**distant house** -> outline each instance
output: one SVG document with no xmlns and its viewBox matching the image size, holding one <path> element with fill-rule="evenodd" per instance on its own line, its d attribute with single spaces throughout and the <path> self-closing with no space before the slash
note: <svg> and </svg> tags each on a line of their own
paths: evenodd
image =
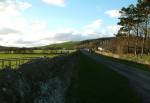
<svg viewBox="0 0 150 103">
<path fill-rule="evenodd" d="M 101 47 L 98 47 L 98 51 L 103 51 L 105 50 Z"/>
</svg>

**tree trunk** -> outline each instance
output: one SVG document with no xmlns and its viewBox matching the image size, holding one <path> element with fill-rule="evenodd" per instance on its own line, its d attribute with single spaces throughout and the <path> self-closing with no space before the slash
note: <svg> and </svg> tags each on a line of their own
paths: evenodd
<svg viewBox="0 0 150 103">
<path fill-rule="evenodd" d="M 135 29 L 137 29 L 136 33 L 135 42 L 134 53 L 136 57 L 137 55 L 137 50 L 138 42 L 139 30 L 139 24 L 137 24 L 137 28 Z"/>
<path fill-rule="evenodd" d="M 128 34 L 127 41 L 127 53 L 129 53 L 129 45 L 130 47 L 129 43 L 130 45 L 129 39 L 130 41 L 130 29 Z"/>
<path fill-rule="evenodd" d="M 134 54 L 136 57 L 137 53 L 137 37 L 135 37 L 136 40 L 135 41 Z"/>
<path fill-rule="evenodd" d="M 145 43 L 145 37 L 142 37 L 142 46 L 141 50 L 142 48 L 141 53 L 141 57 L 144 53 Z"/>
</svg>

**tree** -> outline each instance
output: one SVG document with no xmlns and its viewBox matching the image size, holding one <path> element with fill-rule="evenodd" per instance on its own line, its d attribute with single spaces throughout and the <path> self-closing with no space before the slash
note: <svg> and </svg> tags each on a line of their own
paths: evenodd
<svg viewBox="0 0 150 103">
<path fill-rule="evenodd" d="M 125 8 L 123 7 L 120 12 L 121 13 L 121 17 L 119 18 L 120 20 L 121 21 L 117 24 L 122 26 L 119 31 L 118 33 L 121 37 L 122 34 L 123 38 L 125 36 L 127 40 L 127 49 L 128 47 L 127 51 L 129 54 L 129 48 L 130 42 L 129 44 L 130 39 L 131 31 L 133 28 L 135 24 L 134 18 L 135 14 L 134 15 L 135 9 L 134 5 L 130 5 L 129 7 Z M 136 47 L 135 50 L 136 52 Z"/>
<path fill-rule="evenodd" d="M 138 0 L 137 8 L 139 9 L 142 16 L 142 21 L 141 28 L 143 32 L 142 41 L 142 47 L 141 54 L 143 54 L 144 53 L 145 43 L 147 39 L 148 35 L 148 27 L 150 18 L 149 14 L 150 16 L 150 2 L 147 0 L 141 1 L 143 0 Z"/>
<path fill-rule="evenodd" d="M 130 40 L 130 36 L 134 37 L 134 54 L 137 55 L 137 51 L 141 51 L 141 54 L 145 53 L 144 52 L 145 47 L 146 43 L 146 41 L 149 36 L 150 35 L 148 31 L 150 27 L 150 1 L 148 0 L 138 0 L 137 6 L 136 4 L 135 6 L 131 4 L 132 5 L 130 5 L 126 8 L 123 7 L 120 12 L 121 13 L 120 22 L 117 24 L 121 25 L 121 27 L 119 31 L 118 30 L 118 35 L 116 36 L 125 37 L 126 37 L 127 41 L 128 52 L 129 52 Z"/>
</svg>

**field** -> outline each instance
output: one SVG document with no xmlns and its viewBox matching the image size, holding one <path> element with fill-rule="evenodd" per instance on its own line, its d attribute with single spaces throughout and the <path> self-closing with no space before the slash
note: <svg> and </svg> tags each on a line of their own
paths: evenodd
<svg viewBox="0 0 150 103">
<path fill-rule="evenodd" d="M 32 62 L 27 63 L 21 66 L 20 67 L 20 68 L 15 70 L 13 69 L 5 69 L 0 71 L 0 89 L 4 89 L 3 88 L 6 90 L 0 92 L 0 103 L 43 103 L 40 101 L 44 101 L 44 103 L 63 103 L 64 99 L 63 99 L 67 88 L 69 87 L 70 81 L 74 67 L 76 64 L 76 57 L 72 55 L 68 55 L 66 56 L 60 56 L 56 58 L 50 58 L 52 59 L 46 58 L 42 59 L 38 59 Z"/>
<path fill-rule="evenodd" d="M 1 50 L 0 57 L 0 68 L 6 68 L 4 67 L 8 66 L 12 68 L 15 68 L 22 64 L 32 60 L 35 58 L 39 58 L 50 57 L 50 58 L 55 56 L 64 55 L 70 53 L 75 52 L 75 50 L 34 50 L 30 51 L 26 50 L 27 51 L 22 51 L 21 55 L 20 53 L 18 54 L 14 53 L 14 55 L 11 51 L 11 53 L 5 53 L 2 51 Z"/>
<path fill-rule="evenodd" d="M 41 58 L 46 57 L 50 57 L 50 58 L 55 56 L 59 56 L 55 54 L 0 54 L 0 68 L 4 68 L 8 66 L 12 68 L 16 68 L 20 65 L 29 61 L 33 60 L 35 58 L 39 58 L 40 57 Z"/>
<path fill-rule="evenodd" d="M 49 57 L 53 57 L 57 55 L 53 54 L 0 54 L 0 59 L 4 59 L 13 58 L 22 58 L 35 57 L 45 57 L 43 56 Z"/>
<path fill-rule="evenodd" d="M 73 101 L 77 101 L 77 103 L 139 103 L 139 101 L 136 96 L 134 91 L 131 88 L 127 79 L 114 71 L 110 69 L 104 65 L 90 58 L 83 54 L 80 54 L 80 56 L 78 68 L 78 75 L 77 79 L 74 79 L 73 86 L 70 87 L 70 92 L 68 93 L 67 102 L 68 103 L 72 103 Z M 73 99 L 76 98 L 76 100 Z"/>
</svg>

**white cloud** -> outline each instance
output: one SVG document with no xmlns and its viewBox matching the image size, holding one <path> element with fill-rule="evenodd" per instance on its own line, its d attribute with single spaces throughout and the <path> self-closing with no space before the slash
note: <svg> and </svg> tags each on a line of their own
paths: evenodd
<svg viewBox="0 0 150 103">
<path fill-rule="evenodd" d="M 46 4 L 59 6 L 64 7 L 65 5 L 65 0 L 41 0 L 46 3 Z"/>
<path fill-rule="evenodd" d="M 21 20 L 22 22 L 24 21 L 20 19 L 24 19 L 21 17 L 21 12 L 26 9 L 32 6 L 30 5 L 32 4 L 26 3 L 28 2 L 24 2 L 13 0 L 3 0 L 1 1 L 0 2 L 0 21 L 1 25 L 0 23 L 0 28 L 9 28 L 13 29 L 15 26 L 19 27 L 22 25 L 18 25 L 20 22 Z"/>
<path fill-rule="evenodd" d="M 79 40 L 83 40 L 96 38 L 103 37 L 108 37 L 113 36 L 114 33 L 116 33 L 119 27 L 116 25 L 105 25 L 102 20 L 99 19 L 92 22 L 84 26 L 83 27 L 81 30 L 75 30 L 72 28 L 64 28 L 53 30 L 48 30 L 47 25 L 45 22 L 39 21 L 38 20 L 31 22 L 29 22 L 22 18 L 21 17 L 19 21 L 14 21 L 15 24 L 16 22 L 16 26 L 14 26 L 14 29 L 10 24 L 9 27 L 13 29 L 6 28 L 0 29 L 0 33 L 4 33 L 5 34 L 0 34 L 0 38 L 1 38 L 0 44 L 8 46 L 17 46 L 22 47 L 24 46 L 29 47 L 45 45 L 53 43 L 57 43 L 66 41 L 70 41 L 75 40 L 73 41 Z M 18 26 L 21 25 L 20 27 Z"/>
<path fill-rule="evenodd" d="M 0 1 L 0 11 L 9 11 L 14 10 L 12 11 L 24 10 L 32 6 L 30 5 L 32 4 L 26 3 L 28 2 L 23 2 L 15 0 L 4 0 Z"/>
<path fill-rule="evenodd" d="M 99 20 L 96 20 L 85 26 L 85 28 L 90 29 L 96 29 L 100 27 L 102 25 L 103 21 L 101 19 L 97 19 Z"/>
<path fill-rule="evenodd" d="M 107 30 L 112 32 L 113 34 L 117 33 L 120 28 L 120 26 L 118 25 L 109 25 L 111 26 L 107 26 Z"/>
<path fill-rule="evenodd" d="M 24 46 L 29 47 L 45 45 L 52 43 L 57 43 L 66 41 L 77 40 L 82 40 L 95 38 L 107 36 L 113 36 L 114 33 L 116 33 L 119 27 L 115 25 L 107 25 L 100 19 L 95 20 L 86 25 L 83 25 L 80 30 L 76 30 L 72 28 L 58 28 L 54 30 L 49 30 L 48 26 L 46 22 L 41 20 L 34 20 L 28 21 L 22 14 L 22 12 L 32 6 L 31 5 L 30 3 L 24 2 L 13 0 L 0 0 L 0 45 L 9 46 L 15 46 L 22 47 Z M 55 0 L 53 0 L 54 3 Z"/>
<path fill-rule="evenodd" d="M 106 25 L 104 21 L 103 23 L 103 20 L 99 19 L 97 20 L 96 20 L 85 26 L 82 32 L 82 34 L 87 36 L 91 38 L 95 38 L 98 37 L 96 38 L 101 37 L 109 37 L 114 36 L 115 32 L 116 34 L 120 27 L 121 26 L 116 25 Z"/>
<path fill-rule="evenodd" d="M 104 13 L 106 14 L 110 17 L 113 18 L 117 18 L 121 16 L 121 13 L 120 15 L 119 10 L 109 10 Z"/>
<path fill-rule="evenodd" d="M 84 35 L 88 35 L 91 34 L 89 35 L 93 34 L 97 34 L 97 33 L 102 25 L 103 23 L 104 22 L 100 19 L 99 19 L 97 20 L 96 20 L 85 26 L 83 32 Z"/>
</svg>

